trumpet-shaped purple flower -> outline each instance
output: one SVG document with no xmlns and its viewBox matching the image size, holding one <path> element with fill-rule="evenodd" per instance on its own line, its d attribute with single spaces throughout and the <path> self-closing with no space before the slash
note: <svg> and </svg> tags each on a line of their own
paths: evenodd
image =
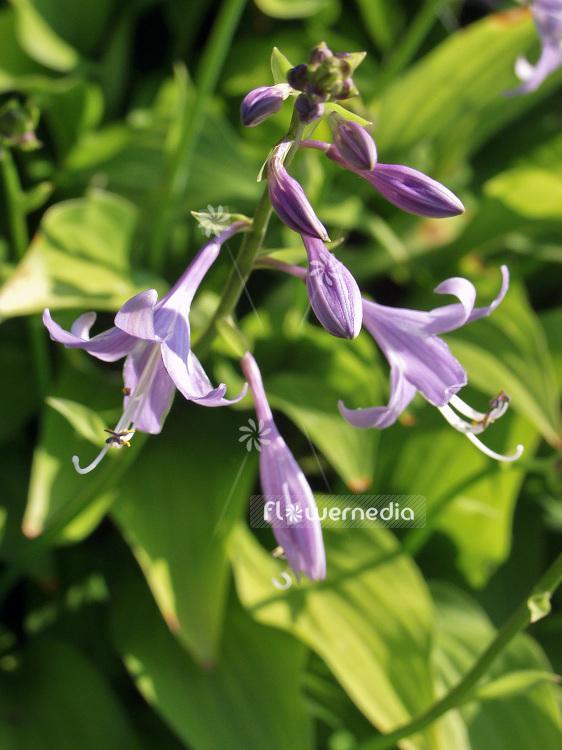
<svg viewBox="0 0 562 750">
<path fill-rule="evenodd" d="M 323 151 L 331 160 L 361 176 L 369 182 L 390 202 L 409 213 L 432 218 L 444 218 L 458 215 L 464 212 L 464 205 L 453 193 L 440 183 L 420 172 L 408 166 L 377 163 L 372 169 L 359 168 L 356 158 L 351 161 L 344 157 L 337 146 L 320 141 L 308 140 L 300 142 L 301 147 L 309 147 Z"/>
<path fill-rule="evenodd" d="M 354 339 L 360 333 L 363 317 L 361 295 L 357 282 L 349 271 L 324 245 L 321 240 L 303 235 L 302 237 L 308 257 L 308 267 L 306 281 L 311 306 L 323 327 L 334 336 L 347 339 Z"/>
<path fill-rule="evenodd" d="M 520 456 L 523 449 L 520 445 L 514 456 L 504 457 L 490 450 L 474 437 L 506 411 L 510 399 L 503 392 L 490 402 L 490 410 L 485 413 L 476 412 L 455 395 L 468 382 L 465 371 L 438 335 L 458 328 L 467 323 L 489 315 L 500 303 L 508 289 L 509 277 L 507 268 L 502 266 L 503 283 L 499 295 L 489 306 L 474 309 L 476 290 L 466 278 L 451 278 L 441 283 L 434 291 L 440 294 L 453 294 L 460 301 L 426 312 L 388 307 L 363 299 L 364 324 L 381 348 L 391 367 L 390 387 L 391 391 L 389 403 L 385 406 L 354 410 L 347 409 L 340 401 L 340 410 L 346 421 L 359 428 L 384 428 L 394 423 L 403 410 L 408 406 L 417 391 L 438 408 L 453 427 L 462 432 L 485 453 L 499 460 L 514 460 Z M 473 421 L 467 422 L 455 413 L 452 407 Z"/>
<path fill-rule="evenodd" d="M 242 370 L 250 386 L 258 419 L 267 432 L 268 441 L 263 441 L 260 454 L 260 478 L 265 500 L 265 518 L 271 524 L 278 543 L 282 547 L 288 562 L 299 580 L 301 571 L 312 580 L 325 579 L 326 563 L 320 522 L 314 497 L 303 473 L 277 429 L 268 403 L 259 369 L 252 355 L 248 351 L 241 361 Z"/>
<path fill-rule="evenodd" d="M 190 331 L 189 312 L 194 295 L 206 273 L 218 255 L 222 244 L 233 234 L 246 228 L 247 222 L 240 221 L 233 224 L 203 247 L 171 290 L 158 301 L 156 290 L 152 289 L 138 294 L 125 303 L 115 316 L 115 326 L 104 332 L 90 338 L 89 331 L 97 315 L 93 312 L 83 314 L 73 324 L 69 333 L 52 320 L 48 308 L 43 312 L 43 321 L 53 339 L 69 348 L 81 348 L 101 360 L 112 361 L 126 357 L 124 368 L 124 411 L 114 430 L 107 430 L 110 434 L 103 449 L 95 460 L 86 468 L 80 468 L 78 457 L 72 459 L 78 473 L 87 473 L 97 466 L 109 448 L 127 446 L 135 430 L 156 434 L 160 431 L 176 388 L 187 399 L 206 406 L 220 406 L 233 403 L 244 396 L 246 388 L 233 400 L 224 399 L 226 387 L 223 383 L 214 389 L 199 360 L 190 349 Z"/>
<path fill-rule="evenodd" d="M 265 86 L 259 87 L 249 92 L 244 98 L 241 104 L 241 119 L 243 124 L 248 127 L 255 127 L 280 110 L 285 99 L 290 95 L 292 88 L 287 84 L 278 84 L 273 86 Z"/>
<path fill-rule="evenodd" d="M 524 57 L 519 57 L 516 62 L 515 71 L 518 78 L 524 82 L 513 90 L 505 92 L 507 96 L 525 94 L 535 91 L 549 75 L 562 65 L 562 0 L 535 0 L 531 8 L 536 28 L 540 37 L 542 47 L 539 59 L 535 66 L 531 65 Z"/>
<path fill-rule="evenodd" d="M 304 192 L 298 181 L 289 175 L 283 163 L 293 142 L 289 141 L 278 144 L 267 164 L 267 176 L 269 193 L 272 205 L 279 218 L 290 228 L 299 233 L 325 240 L 329 239 L 326 229 L 317 217 Z"/>
</svg>

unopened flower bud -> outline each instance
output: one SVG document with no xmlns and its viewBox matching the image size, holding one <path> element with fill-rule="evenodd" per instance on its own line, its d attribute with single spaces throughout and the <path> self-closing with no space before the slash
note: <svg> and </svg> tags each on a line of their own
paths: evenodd
<svg viewBox="0 0 562 750">
<path fill-rule="evenodd" d="M 362 126 L 353 121 L 348 121 L 336 113 L 331 113 L 328 120 L 334 136 L 334 142 L 343 158 L 354 168 L 362 170 L 372 170 L 375 166 L 377 159 L 377 153 L 374 140 Z"/>
<path fill-rule="evenodd" d="M 324 245 L 320 240 L 303 235 L 302 238 L 308 255 L 308 267 L 306 282 L 311 306 L 323 327 L 334 336 L 347 339 L 355 339 L 361 330 L 363 313 L 361 295 L 357 282 L 351 273 Z"/>
<path fill-rule="evenodd" d="M 315 95 L 300 94 L 295 101 L 295 108 L 302 123 L 307 124 L 321 117 L 324 112 L 324 105 Z"/>
<path fill-rule="evenodd" d="M 248 127 L 253 127 L 259 124 L 280 110 L 285 99 L 290 95 L 291 87 L 289 84 L 279 84 L 272 86 L 259 87 L 249 92 L 243 100 L 241 106 L 241 119 L 243 124 Z"/>
<path fill-rule="evenodd" d="M 301 92 L 305 90 L 308 84 L 309 77 L 308 74 L 308 67 L 306 64 L 302 63 L 290 69 L 287 73 L 287 81 L 292 88 Z"/>
<path fill-rule="evenodd" d="M 334 56 L 331 50 L 327 46 L 326 42 L 323 41 L 314 46 L 310 53 L 309 60 L 309 65 L 315 67 L 321 65 L 325 60 Z"/>
</svg>

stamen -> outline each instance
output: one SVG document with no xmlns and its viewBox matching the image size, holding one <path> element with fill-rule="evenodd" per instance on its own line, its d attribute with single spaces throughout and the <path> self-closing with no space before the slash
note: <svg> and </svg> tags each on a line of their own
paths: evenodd
<svg viewBox="0 0 562 750">
<path fill-rule="evenodd" d="M 522 454 L 524 450 L 524 446 L 521 444 L 518 445 L 514 454 L 510 456 L 499 454 L 493 451 L 484 444 L 473 434 L 467 432 L 467 438 L 478 448 L 484 453 L 490 457 L 499 461 L 506 462 L 511 462 L 517 460 Z"/>
<path fill-rule="evenodd" d="M 139 420 L 150 391 L 161 353 L 160 344 L 153 344 L 151 352 L 134 391 L 130 396 L 126 407 L 114 430 L 106 429 L 110 437 L 106 439 L 106 444 L 93 462 L 84 468 L 79 467 L 79 456 L 73 456 L 72 461 L 77 472 L 81 474 L 88 473 L 98 466 L 109 448 L 130 447 L 130 441 L 135 431 L 134 426 Z M 130 394 L 130 389 L 124 388 L 123 390 L 126 396 Z"/>
<path fill-rule="evenodd" d="M 292 580 L 290 576 L 286 571 L 282 571 L 280 575 L 284 582 L 282 582 L 275 578 L 270 579 L 272 583 L 277 589 L 284 590 L 290 588 L 292 584 Z"/>
</svg>

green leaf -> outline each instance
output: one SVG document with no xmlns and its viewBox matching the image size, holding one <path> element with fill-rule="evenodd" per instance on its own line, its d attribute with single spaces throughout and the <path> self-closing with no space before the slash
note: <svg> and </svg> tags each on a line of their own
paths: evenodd
<svg viewBox="0 0 562 750">
<path fill-rule="evenodd" d="M 324 104 L 324 109 L 328 112 L 334 112 L 340 115 L 348 121 L 358 122 L 357 123 L 364 127 L 372 125 L 372 122 L 363 118 L 357 114 L 346 109 L 340 105 L 336 103 L 331 103 L 329 102 Z"/>
<path fill-rule="evenodd" d="M 96 446 L 102 448 L 105 441 L 104 432 L 106 424 L 98 413 L 84 405 L 64 398 L 46 397 L 46 403 L 53 408 L 67 420 L 78 434 Z"/>
<path fill-rule="evenodd" d="M 405 722 L 429 705 L 434 698 L 429 656 L 431 642 L 432 612 L 424 582 L 410 558 L 402 553 L 392 534 L 384 529 L 324 530 L 328 570 L 326 581 L 313 584 L 306 582 L 283 591 L 275 589 L 271 579 L 279 578 L 283 563 L 267 555 L 247 529 L 241 526 L 231 543 L 231 555 L 237 589 L 242 602 L 258 621 L 289 631 L 318 653 L 358 707 L 382 731 L 388 731 Z M 403 742 L 404 749 L 445 748 L 439 741 L 440 728 L 432 727 L 425 734 Z"/>
<path fill-rule="evenodd" d="M 95 666 L 72 646 L 53 638 L 42 637 L 32 640 L 22 651 L 3 657 L 0 672 L 0 745 L 3 750 L 18 750 L 24 748 L 33 748 L 37 750 L 76 750 L 77 746 L 84 750 L 98 750 L 102 747 L 112 750 L 139 750 L 139 745 L 129 721 L 115 694 Z"/>
<path fill-rule="evenodd" d="M 525 681 L 527 677 L 518 678 L 517 674 L 542 673 L 550 667 L 540 647 L 528 636 L 520 635 L 509 644 L 505 651 L 498 656 L 487 673 L 490 682 L 482 687 L 486 701 L 478 704 L 471 702 L 460 708 L 471 750 L 514 750 L 530 750 L 559 747 L 562 739 L 560 711 L 556 703 L 554 686 L 543 680 L 533 685 L 527 684 L 524 694 L 504 694 L 496 700 L 485 692 L 488 687 L 490 691 L 512 687 L 518 682 Z M 431 589 L 438 615 L 438 626 L 434 657 L 442 692 L 452 688 L 473 665 L 495 635 L 495 631 L 485 614 L 467 595 L 447 584 L 432 584 Z"/>
<path fill-rule="evenodd" d="M 505 98 L 502 93 L 518 84 L 513 70 L 516 58 L 536 43 L 536 33 L 529 14 L 517 10 L 510 13 L 492 15 L 454 33 L 391 85 L 374 104 L 378 125 L 376 136 L 379 152 L 385 159 L 423 143 L 432 143 L 442 164 L 453 158 L 461 158 L 487 140 L 505 124 L 533 105 L 537 99 L 545 96 L 556 86 L 559 76 L 551 77 L 532 98 L 522 97 Z"/>
<path fill-rule="evenodd" d="M 299 677 L 305 653 L 301 645 L 286 635 L 253 622 L 233 599 L 228 608 L 228 626 L 225 631 L 219 658 L 216 662 L 202 666 L 196 663 L 167 629 L 144 585 L 138 579 L 127 583 L 115 601 L 112 621 L 115 643 L 140 691 L 188 746 L 194 750 L 239 750 L 244 747 L 254 750 L 307 750 L 311 748 L 310 729 L 299 691 Z M 136 626 L 131 627 L 131 614 Z"/>
<path fill-rule="evenodd" d="M 388 52 L 396 42 L 396 38 L 400 31 L 402 25 L 402 18 L 403 12 L 399 4 L 391 0 L 358 0 L 357 4 L 367 31 L 377 47 L 383 51 Z"/>
<path fill-rule="evenodd" d="M 483 188 L 484 194 L 501 201 L 505 206 L 527 218 L 534 219 L 562 219 L 562 175 L 554 174 L 550 171 L 536 167 L 519 167 L 502 172 L 486 182 Z"/>
<path fill-rule="evenodd" d="M 275 84 L 283 83 L 287 83 L 287 74 L 290 69 L 294 67 L 290 61 L 283 55 L 277 47 L 273 47 L 271 58 L 271 67 L 273 78 Z"/>
<path fill-rule="evenodd" d="M 540 317 L 540 322 L 546 336 L 553 361 L 559 391 L 562 395 L 562 308 L 559 307 L 554 309 L 543 312 Z"/>
<path fill-rule="evenodd" d="M 177 401 L 165 425 L 162 435 L 151 439 L 144 451 L 142 460 L 121 484 L 118 501 L 112 509 L 112 514 L 132 548 L 142 568 L 166 622 L 195 657 L 204 662 L 215 659 L 220 641 L 229 576 L 226 545 L 232 526 L 245 510 L 255 478 L 257 454 L 250 454 L 239 441 L 239 426 L 245 422 L 240 415 L 223 409 L 204 409 L 197 405 Z"/>
<path fill-rule="evenodd" d="M 130 297 L 155 283 L 144 275 L 137 276 L 130 271 L 129 254 L 137 218 L 135 208 L 123 198 L 98 190 L 92 190 L 87 197 L 57 204 L 45 213 L 38 231 L 28 251 L 12 275 L 0 290 L 0 317 L 38 313 L 48 306 L 53 310 L 76 307 L 87 307 L 115 311 Z"/>
<path fill-rule="evenodd" d="M 30 57 L 43 65 L 58 71 L 66 72 L 75 69 L 79 62 L 78 52 L 53 31 L 31 0 L 10 0 L 16 12 L 18 37 L 22 47 Z M 85 3 L 79 5 L 89 5 Z"/>
<path fill-rule="evenodd" d="M 537 670 L 519 670 L 497 678 L 477 688 L 467 697 L 467 701 L 476 701 L 480 702 L 490 700 L 503 699 L 526 692 L 530 689 L 545 682 L 556 682 L 560 680 L 554 673 Z"/>
<path fill-rule="evenodd" d="M 272 18 L 286 19 L 295 18 L 306 18 L 314 15 L 327 8 L 332 8 L 336 6 L 335 0 L 255 0 L 256 4 L 261 11 Z"/>
</svg>

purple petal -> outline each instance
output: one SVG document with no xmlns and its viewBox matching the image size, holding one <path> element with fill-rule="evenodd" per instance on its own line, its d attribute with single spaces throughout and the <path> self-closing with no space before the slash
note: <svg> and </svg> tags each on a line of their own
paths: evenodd
<svg viewBox="0 0 562 750">
<path fill-rule="evenodd" d="M 341 338 L 352 339 L 358 335 L 361 329 L 363 313 L 360 290 L 355 279 L 346 267 L 327 250 L 321 240 L 303 235 L 302 237 L 307 253 L 309 263 L 306 280 L 310 303 L 319 321 L 326 330 L 333 335 Z"/>
<path fill-rule="evenodd" d="M 268 185 L 271 202 L 275 211 L 281 220 L 290 228 L 299 233 L 325 240 L 329 239 L 326 229 L 317 217 L 305 194 L 303 189 L 296 179 L 290 176 L 283 165 L 283 159 L 290 147 L 291 142 L 280 144 L 268 164 Z"/>
<path fill-rule="evenodd" d="M 165 418 L 170 409 L 175 389 L 174 385 L 160 357 L 148 394 L 142 405 L 141 414 L 135 420 L 135 428 L 141 431 L 152 434 L 158 434 L 161 430 Z M 152 346 L 140 344 L 125 360 L 123 372 L 125 387 L 133 394 L 149 358 L 152 352 Z M 131 396 L 125 396 L 124 403 L 124 411 L 129 401 Z"/>
<path fill-rule="evenodd" d="M 490 305 L 472 310 L 467 320 L 469 322 L 480 319 L 489 315 L 494 310 L 495 310 L 503 299 L 508 289 L 509 283 L 509 271 L 506 265 L 501 265 L 502 279 L 502 285 L 499 293 L 495 300 Z"/>
<path fill-rule="evenodd" d="M 48 307 L 43 313 L 43 322 L 50 334 L 52 339 L 62 344 L 68 348 L 81 348 L 102 361 L 114 361 L 130 353 L 139 341 L 118 328 L 114 327 L 89 339 L 87 335 L 91 326 L 95 320 L 95 313 L 87 313 L 81 316 L 75 322 L 72 327 L 73 332 L 67 332 L 52 320 Z M 76 335 L 75 331 L 79 331 L 82 335 Z"/>
<path fill-rule="evenodd" d="M 367 180 L 389 201 L 403 210 L 417 215 L 434 218 L 442 218 L 454 216 L 464 212 L 464 207 L 460 200 L 449 190 L 440 183 L 414 169 L 401 165 L 379 164 L 372 170 L 359 172 Z"/>
<path fill-rule="evenodd" d="M 393 424 L 412 400 L 416 392 L 416 388 L 404 378 L 403 374 L 398 368 L 394 368 L 391 372 L 390 384 L 391 390 L 389 402 L 386 407 L 375 407 L 353 410 L 346 408 L 341 400 L 338 405 L 341 413 L 345 420 L 354 426 L 361 429 L 374 428 L 383 429 Z"/>
<path fill-rule="evenodd" d="M 287 84 L 280 84 L 273 86 L 265 86 L 259 87 L 249 92 L 244 98 L 241 105 L 241 119 L 243 124 L 247 127 L 253 127 L 258 125 L 281 109 L 284 101 L 290 94 L 292 88 Z"/>
<path fill-rule="evenodd" d="M 364 128 L 354 121 L 346 121 L 340 116 L 332 114 L 329 118 L 329 122 L 332 128 L 337 149 L 348 164 L 359 170 L 371 170 L 375 167 L 377 160 L 377 152 L 374 140 Z"/>
<path fill-rule="evenodd" d="M 155 333 L 154 326 L 154 311 L 158 297 L 156 289 L 150 289 L 137 294 L 126 302 L 117 313 L 115 317 L 115 323 L 117 327 L 135 337 L 145 341 L 161 341 L 162 339 Z"/>
<path fill-rule="evenodd" d="M 534 67 L 529 64 L 524 58 L 519 58 L 516 64 L 516 75 L 525 82 L 515 88 L 504 92 L 504 95 L 510 97 L 530 93 L 538 89 L 545 79 L 553 72 L 562 65 L 562 52 L 559 41 L 556 45 L 548 44 L 543 47 L 540 58 Z"/>
</svg>

